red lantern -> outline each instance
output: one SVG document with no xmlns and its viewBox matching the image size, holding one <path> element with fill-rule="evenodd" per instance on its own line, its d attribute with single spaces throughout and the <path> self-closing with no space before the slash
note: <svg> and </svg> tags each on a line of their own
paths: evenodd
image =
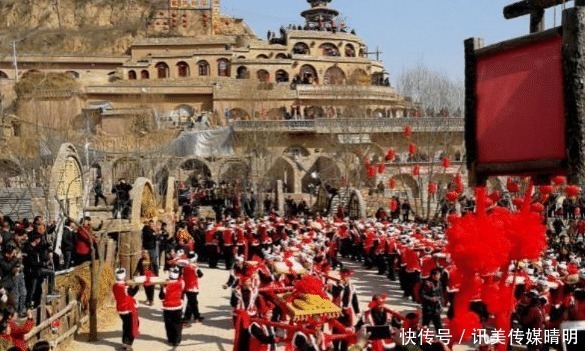
<svg viewBox="0 0 585 351">
<path fill-rule="evenodd" d="M 501 196 L 500 192 L 496 190 L 494 191 L 488 195 L 489 199 L 491 199 L 494 203 L 498 202 Z"/>
<path fill-rule="evenodd" d="M 552 182 L 556 185 L 562 185 L 566 183 L 566 177 L 564 176 L 555 176 L 552 178 Z"/>
<path fill-rule="evenodd" d="M 511 178 L 509 178 L 508 177 L 506 186 L 509 192 L 514 193 L 518 192 L 520 188 L 519 184 Z"/>
<path fill-rule="evenodd" d="M 435 194 L 436 194 L 438 188 L 437 183 L 432 182 L 428 184 L 428 193 L 432 195 Z"/>
<path fill-rule="evenodd" d="M 395 156 L 395 151 L 392 149 L 391 149 L 387 152 L 386 159 L 387 161 L 392 162 L 394 160 Z"/>
<path fill-rule="evenodd" d="M 415 176 L 418 176 L 420 173 L 420 166 L 416 165 L 413 168 L 412 174 Z"/>
<path fill-rule="evenodd" d="M 404 129 L 404 134 L 406 138 L 409 138 L 412 134 L 412 130 L 410 125 L 406 125 Z"/>
<path fill-rule="evenodd" d="M 548 195 L 552 193 L 553 189 L 553 187 L 549 185 L 544 185 L 539 187 L 539 192 L 543 195 Z"/>
<path fill-rule="evenodd" d="M 512 201 L 515 207 L 519 209 L 522 207 L 522 206 L 524 202 L 524 199 L 520 197 L 515 197 Z"/>
<path fill-rule="evenodd" d="M 396 180 L 393 178 L 391 178 L 388 183 L 390 189 L 394 189 L 396 186 Z"/>
<path fill-rule="evenodd" d="M 415 143 L 411 143 L 408 148 L 409 153 L 412 155 L 414 155 L 416 153 L 417 149 L 417 147 Z"/>
<path fill-rule="evenodd" d="M 531 205 L 531 211 L 534 212 L 540 213 L 544 211 L 545 209 L 544 205 L 538 202 L 536 202 Z"/>
<path fill-rule="evenodd" d="M 369 166 L 368 169 L 368 177 L 370 178 L 374 178 L 376 174 L 376 168 L 372 166 Z"/>
<path fill-rule="evenodd" d="M 398 206 L 398 204 L 396 200 L 395 199 L 391 199 L 393 200 L 390 200 L 389 205 L 391 211 L 393 212 L 397 210 Z"/>
<path fill-rule="evenodd" d="M 386 168 L 386 165 L 383 163 L 379 163 L 377 169 L 378 167 L 378 172 L 379 174 L 383 174 Z"/>
<path fill-rule="evenodd" d="M 458 193 L 454 191 L 448 191 L 445 196 L 451 202 L 455 202 L 459 197 L 459 193 Z"/>
<path fill-rule="evenodd" d="M 580 187 L 579 187 L 575 185 L 570 185 L 565 188 L 565 193 L 570 197 L 574 197 L 579 195 L 581 190 Z"/>
<path fill-rule="evenodd" d="M 447 168 L 451 165 L 451 161 L 449 157 L 444 157 L 442 160 L 442 164 L 443 168 Z"/>
</svg>

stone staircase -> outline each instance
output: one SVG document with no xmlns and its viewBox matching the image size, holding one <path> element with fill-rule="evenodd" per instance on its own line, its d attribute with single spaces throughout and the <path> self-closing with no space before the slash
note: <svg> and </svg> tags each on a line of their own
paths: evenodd
<svg viewBox="0 0 585 351">
<path fill-rule="evenodd" d="M 331 214 L 335 214 L 337 211 L 338 206 L 341 204 L 344 208 L 347 213 L 349 202 L 349 197 L 352 190 L 351 188 L 344 188 L 339 191 L 339 193 L 332 198 L 331 205 L 328 212 Z"/>
<path fill-rule="evenodd" d="M 85 208 L 85 213 L 92 218 L 92 226 L 98 226 L 103 221 L 102 231 L 110 233 L 113 232 L 118 232 L 131 231 L 133 227 L 131 222 L 127 219 L 114 218 L 112 214 L 113 206 L 99 206 L 95 207 L 91 206 Z"/>
</svg>

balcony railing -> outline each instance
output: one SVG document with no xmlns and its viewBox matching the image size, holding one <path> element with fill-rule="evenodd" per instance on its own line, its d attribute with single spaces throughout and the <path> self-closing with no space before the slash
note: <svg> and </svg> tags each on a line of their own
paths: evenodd
<svg viewBox="0 0 585 351">
<path fill-rule="evenodd" d="M 324 98 L 336 100 L 343 100 L 349 98 L 358 98 L 362 100 L 389 100 L 393 101 L 399 99 L 394 89 L 390 87 L 379 86 L 341 85 L 310 85 L 298 84 L 296 87 L 298 98 L 306 100 L 322 99 Z"/>
<path fill-rule="evenodd" d="M 411 127 L 413 132 L 464 132 L 464 118 L 458 118 L 432 117 L 430 118 L 371 118 L 361 119 L 357 118 L 351 119 L 326 119 L 304 120 L 279 120 L 231 121 L 230 126 L 236 131 L 263 131 L 288 132 L 311 132 L 324 134 L 333 133 L 385 133 L 402 132 L 407 124 Z"/>
</svg>

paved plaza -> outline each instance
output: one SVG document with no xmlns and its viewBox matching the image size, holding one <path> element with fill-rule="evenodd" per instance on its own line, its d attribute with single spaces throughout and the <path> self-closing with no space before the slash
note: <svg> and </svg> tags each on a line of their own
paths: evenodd
<svg viewBox="0 0 585 351">
<path fill-rule="evenodd" d="M 144 304 L 145 296 L 142 290 L 135 296 L 139 302 L 140 328 L 140 336 L 134 341 L 134 350 L 146 351 L 171 350 L 186 350 L 225 351 L 232 349 L 232 341 L 234 336 L 231 321 L 231 313 L 232 309 L 229 304 L 230 290 L 223 290 L 220 286 L 228 280 L 229 272 L 222 269 L 208 269 L 203 262 L 202 267 L 205 276 L 201 279 L 202 288 L 199 297 L 199 303 L 201 312 L 205 319 L 202 324 L 194 324 L 190 327 L 183 330 L 183 338 L 180 346 L 173 348 L 166 343 L 166 339 L 160 300 L 155 296 L 155 303 L 152 307 Z M 366 271 L 354 262 L 345 262 L 346 267 L 356 269 L 356 273 L 353 280 L 358 292 L 362 309 L 366 309 L 373 293 L 387 293 L 389 305 L 399 312 L 414 311 L 418 306 L 402 298 L 402 293 L 397 282 L 392 282 L 385 277 L 377 275 L 375 269 Z M 119 317 L 114 323 L 101 329 L 99 335 L 100 340 L 94 343 L 83 342 L 79 340 L 71 343 L 67 350 L 83 351 L 87 350 L 98 351 L 112 350 L 121 344 L 121 321 Z M 85 336 L 81 334 L 80 339 Z"/>
</svg>

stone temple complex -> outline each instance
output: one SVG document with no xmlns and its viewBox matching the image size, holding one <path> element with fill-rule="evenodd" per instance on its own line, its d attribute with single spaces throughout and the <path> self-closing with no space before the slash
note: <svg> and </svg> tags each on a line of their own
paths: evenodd
<svg viewBox="0 0 585 351">
<path fill-rule="evenodd" d="M 242 19 L 229 17 L 220 12 L 220 0 L 134 0 L 115 2 L 87 1 L 83 8 L 73 0 L 61 0 L 55 10 L 51 1 L 41 0 L 32 5 L 27 2 L 5 1 L 0 4 L 2 49 L 0 60 L 0 88 L 2 93 L 1 174 L 5 201 L 31 181 L 43 189 L 51 177 L 62 184 L 77 178 L 83 179 L 73 200 L 80 209 L 86 207 L 90 185 L 100 173 L 108 190 L 121 176 L 132 182 L 141 177 L 150 179 L 148 184 L 161 207 L 172 179 L 188 184 L 191 179 L 209 178 L 238 184 L 239 189 L 260 194 L 276 190 L 312 201 L 323 210 L 343 204 L 356 217 L 387 202 L 390 194 L 409 198 L 421 209 L 431 183 L 438 184 L 439 192 L 445 191 L 456 173 L 463 172 L 463 120 L 460 114 L 447 112 L 440 116 L 424 116 L 417 103 L 397 93 L 382 62 L 371 53 L 363 39 L 341 20 L 332 0 L 308 0 L 299 24 L 286 24 L 267 33 L 265 40 L 258 37 Z M 61 144 L 68 143 L 67 152 L 74 154 L 76 162 L 54 165 Z M 379 184 L 385 185 L 386 198 L 378 196 L 376 202 L 367 193 Z M 32 213 L 45 207 L 32 194 Z M 60 201 L 70 201 L 68 191 L 62 189 Z M 63 170 L 51 176 L 47 169 L 59 166 Z M 441 160 L 449 156 L 450 164 L 443 168 Z M 396 155 L 391 160 L 386 157 L 390 149 Z M 19 26 L 18 37 L 8 37 Z M 414 134 L 405 138 L 405 129 Z M 333 194 L 338 200 L 327 201 Z"/>
</svg>

